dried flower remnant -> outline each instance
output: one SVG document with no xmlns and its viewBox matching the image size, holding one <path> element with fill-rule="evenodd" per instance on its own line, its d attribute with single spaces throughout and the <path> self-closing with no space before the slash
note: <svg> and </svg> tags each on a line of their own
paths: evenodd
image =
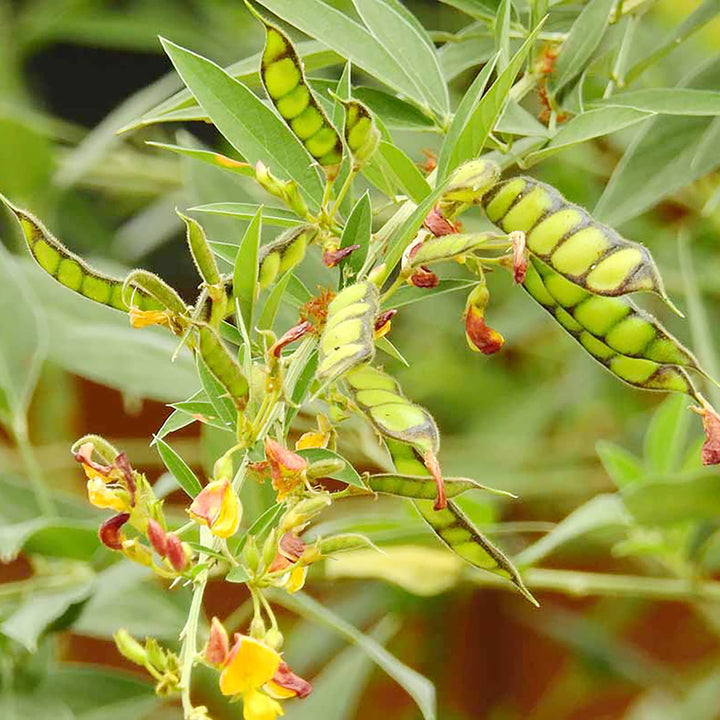
<svg viewBox="0 0 720 720">
<path fill-rule="evenodd" d="M 113 516 L 101 524 L 98 533 L 99 538 L 104 545 L 110 549 L 115 550 L 122 550 L 124 538 L 122 531 L 122 527 L 130 519 L 130 513 L 124 512 Z"/>
<path fill-rule="evenodd" d="M 706 438 L 701 451 L 702 463 L 707 466 L 720 464 L 720 417 L 717 412 L 702 396 L 698 394 L 698 398 L 701 402 L 701 406 L 690 406 L 692 410 L 702 417 L 703 428 Z"/>
<path fill-rule="evenodd" d="M 341 248 L 325 250 L 322 257 L 322 261 L 325 266 L 329 268 L 333 268 L 354 252 L 360 248 L 359 244 L 354 244 Z"/>
</svg>

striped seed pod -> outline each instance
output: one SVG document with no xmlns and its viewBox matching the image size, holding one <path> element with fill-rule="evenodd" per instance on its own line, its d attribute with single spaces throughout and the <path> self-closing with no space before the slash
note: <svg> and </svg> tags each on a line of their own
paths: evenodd
<svg viewBox="0 0 720 720">
<path fill-rule="evenodd" d="M 326 383 L 335 380 L 352 368 L 371 359 L 374 355 L 374 327 L 378 309 L 378 288 L 373 282 L 364 281 L 349 286 L 338 293 L 328 306 L 327 318 L 320 340 L 319 357 L 316 377 Z"/>
<path fill-rule="evenodd" d="M 569 202 L 554 188 L 527 177 L 516 177 L 497 184 L 482 199 L 487 217 L 506 232 L 521 231 L 526 233 L 528 251 L 546 262 L 554 270 L 593 294 L 614 297 L 638 291 L 650 291 L 659 295 L 671 306 L 657 268 L 647 248 L 624 238 L 611 228 L 594 220 L 586 210 Z"/>
<path fill-rule="evenodd" d="M 247 403 L 249 388 L 248 382 L 235 358 L 229 352 L 218 335 L 211 327 L 204 325 L 199 328 L 199 338 L 198 351 L 208 369 L 226 391 L 228 396 L 239 410 L 243 409 Z"/>
<path fill-rule="evenodd" d="M 261 62 L 261 77 L 263 85 L 274 106 L 314 159 L 330 173 L 341 163 L 343 152 L 342 141 L 340 136 L 313 95 L 306 80 L 302 63 L 289 38 L 278 28 L 253 11 L 266 28 L 266 43 Z"/>
<path fill-rule="evenodd" d="M 362 103 L 356 100 L 350 100 L 346 101 L 340 100 L 345 109 L 345 116 L 344 135 L 346 143 L 350 150 L 356 167 L 363 166 L 371 157 L 378 148 L 381 137 L 380 131 L 369 109 Z"/>
<path fill-rule="evenodd" d="M 476 159 L 465 163 L 455 170 L 449 181 L 447 188 L 439 200 L 438 207 L 443 216 L 447 218 L 453 218 L 468 206 L 480 203 L 485 195 L 498 181 L 500 177 L 500 168 L 496 163 L 485 159 Z"/>
<path fill-rule="evenodd" d="M 653 317 L 639 308 L 628 298 L 605 297 L 594 295 L 575 285 L 536 258 L 531 258 L 523 288 L 557 320 L 564 329 L 578 341 L 589 354 L 625 383 L 644 389 L 683 392 L 695 397 L 696 391 L 691 380 L 682 367 L 700 369 L 694 356 Z"/>
<path fill-rule="evenodd" d="M 446 509 L 436 510 L 428 499 L 414 499 L 414 504 L 420 514 L 443 544 L 472 566 L 506 578 L 533 604 L 537 606 L 537 602 L 525 586 L 518 571 L 504 553 L 477 529 L 472 522 L 452 500 L 448 500 Z M 385 441 L 397 471 L 418 476 L 428 476 L 428 471 L 409 446 L 392 441 Z"/>
<path fill-rule="evenodd" d="M 314 239 L 318 229 L 309 225 L 301 225 L 287 230 L 281 234 L 273 241 L 261 247 L 258 254 L 259 272 L 259 286 L 264 289 L 273 283 L 278 275 L 291 269 L 303 261 L 308 244 Z"/>
<path fill-rule="evenodd" d="M 176 211 L 178 215 L 185 224 L 187 241 L 190 252 L 196 267 L 201 277 L 206 284 L 210 286 L 221 284 L 222 280 L 215 257 L 210 246 L 203 228 L 197 221 Z"/>
<path fill-rule="evenodd" d="M 129 312 L 129 306 L 123 298 L 124 280 L 100 272 L 92 268 L 81 258 L 69 250 L 57 239 L 34 217 L 29 213 L 13 205 L 0 194 L 0 198 L 15 216 L 19 223 L 31 255 L 42 269 L 61 284 L 80 295 L 95 302 L 125 312 Z M 135 302 L 141 310 L 160 310 L 164 307 L 139 287 L 135 293 Z"/>
</svg>

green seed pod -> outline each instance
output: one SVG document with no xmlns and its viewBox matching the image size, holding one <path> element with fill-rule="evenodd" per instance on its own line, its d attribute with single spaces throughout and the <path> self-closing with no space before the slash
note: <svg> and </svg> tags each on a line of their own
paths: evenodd
<svg viewBox="0 0 720 720">
<path fill-rule="evenodd" d="M 300 192 L 298 184 L 293 180 L 282 180 L 273 175 L 267 167 L 259 160 L 255 167 L 255 178 L 260 185 L 271 194 L 282 200 L 297 215 L 302 218 L 308 217 L 309 213 L 307 205 Z"/>
<path fill-rule="evenodd" d="M 148 661 L 148 656 L 145 648 L 124 629 L 120 629 L 114 634 L 113 638 L 120 653 L 126 658 L 137 665 L 144 666 Z"/>
<path fill-rule="evenodd" d="M 124 301 L 130 306 L 134 301 L 132 296 L 137 294 L 138 289 L 145 295 L 152 297 L 162 308 L 168 310 L 176 315 L 187 315 L 190 311 L 174 289 L 158 276 L 146 270 L 137 269 L 130 272 L 124 281 L 123 294 Z"/>
<path fill-rule="evenodd" d="M 197 221 L 176 211 L 178 215 L 186 225 L 187 233 L 186 237 L 190 252 L 200 276 L 207 285 L 217 285 L 221 283 L 221 277 L 215 257 L 212 251 L 203 228 Z"/>
<path fill-rule="evenodd" d="M 123 280 L 94 270 L 82 259 L 68 249 L 58 240 L 35 218 L 29 213 L 12 205 L 4 196 L 0 195 L 0 199 L 15 216 L 19 223 L 31 255 L 42 269 L 60 283 L 71 290 L 88 299 L 115 309 L 127 312 L 129 307 L 123 298 Z M 161 310 L 163 306 L 141 290 L 137 290 L 135 296 L 138 307 L 144 310 Z"/>
<path fill-rule="evenodd" d="M 326 556 L 338 553 L 373 547 L 372 543 L 365 535 L 351 533 L 337 535 L 321 539 L 318 548 L 322 556 Z"/>
<path fill-rule="evenodd" d="M 466 255 L 480 248 L 483 244 L 497 237 L 491 233 L 473 233 L 469 234 L 450 234 L 437 237 L 430 237 L 421 244 L 413 255 L 407 259 L 407 263 L 403 270 L 403 274 L 409 274 L 415 268 L 437 262 L 452 260 L 460 260 Z"/>
<path fill-rule="evenodd" d="M 268 253 L 263 259 L 259 269 L 258 282 L 260 288 L 265 289 L 272 285 L 280 271 L 281 257 L 280 252 L 274 251 Z"/>
<path fill-rule="evenodd" d="M 261 63 L 261 77 L 263 85 L 274 106 L 312 156 L 322 166 L 328 169 L 333 168 L 341 162 L 343 153 L 342 140 L 313 95 L 307 83 L 302 63 L 289 38 L 277 27 L 269 23 L 254 10 L 253 11 L 266 28 L 266 43 Z"/>
<path fill-rule="evenodd" d="M 346 373 L 345 379 L 351 389 L 355 402 L 367 416 L 377 430 L 384 436 L 417 448 L 424 454 L 430 450 L 434 455 L 438 452 L 440 439 L 437 425 L 428 411 L 407 399 L 402 393 L 399 385 L 393 377 L 366 363 Z"/>
<path fill-rule="evenodd" d="M 228 396 L 240 411 L 244 408 L 248 398 L 249 385 L 237 361 L 229 352 L 216 332 L 205 324 L 199 328 L 199 340 L 198 351 L 208 369 L 226 391 Z"/>
<path fill-rule="evenodd" d="M 518 571 L 504 553 L 479 532 L 458 506 L 452 500 L 448 500 L 446 509 L 435 509 L 430 499 L 415 499 L 414 504 L 420 514 L 443 543 L 453 552 L 474 567 L 505 577 L 532 603 L 537 606 L 537 602 L 525 586 Z M 399 472 L 428 477 L 429 473 L 410 447 L 393 441 L 388 441 L 387 446 L 395 466 Z M 448 495 L 452 491 L 448 485 Z"/>
<path fill-rule="evenodd" d="M 421 474 L 410 474 L 388 473 L 372 475 L 367 478 L 367 485 L 373 492 L 407 498 L 432 500 L 436 495 L 436 487 L 432 478 L 428 475 L 424 466 L 420 460 L 413 457 L 413 466 L 414 470 L 423 469 Z M 456 497 L 469 490 L 477 489 L 512 497 L 509 493 L 484 486 L 469 478 L 444 478 L 447 498 Z"/>
<path fill-rule="evenodd" d="M 444 210 L 443 214 L 447 216 L 453 216 L 452 208 L 461 205 L 479 204 L 485 195 L 498 181 L 500 177 L 500 169 L 498 165 L 490 160 L 476 159 L 467 162 L 460 166 L 453 174 L 440 200 L 440 205 Z"/>
<path fill-rule="evenodd" d="M 372 358 L 375 350 L 374 337 L 374 328 L 375 318 L 378 312 L 378 287 L 367 280 L 349 286 L 336 295 L 328 307 L 327 320 L 320 339 L 319 360 L 316 376 L 323 382 L 331 382 L 352 368 Z"/>
<path fill-rule="evenodd" d="M 260 265 L 260 271 L 262 275 L 262 267 L 265 259 L 272 253 L 278 253 L 280 258 L 278 273 L 284 273 L 298 265 L 304 258 L 308 245 L 313 239 L 317 233 L 317 228 L 309 225 L 303 225 L 291 228 L 281 234 L 271 242 L 263 246 L 259 250 L 258 261 Z"/>
<path fill-rule="evenodd" d="M 571 283 L 539 260 L 531 257 L 524 285 L 525 290 L 557 320 L 567 332 L 575 338 L 589 354 L 624 382 L 644 389 L 682 392 L 694 396 L 696 391 L 690 378 L 678 365 L 700 370 L 696 360 L 655 318 L 638 308 L 630 299 L 596 296 Z"/>
<path fill-rule="evenodd" d="M 362 166 L 367 162 L 378 148 L 381 138 L 381 133 L 369 109 L 362 103 L 356 100 L 341 101 L 345 109 L 345 119 L 344 134 L 345 140 L 352 154 L 353 159 L 356 166 Z"/>
<path fill-rule="evenodd" d="M 647 248 L 624 238 L 611 228 L 594 220 L 586 210 L 569 202 L 554 188 L 527 177 L 516 177 L 498 184 L 484 196 L 482 201 L 488 218 L 506 232 L 519 231 L 526 232 L 528 250 L 546 262 L 554 270 L 593 294 L 614 297 L 638 291 L 650 291 L 659 295 L 670 304 L 657 268 Z"/>
</svg>

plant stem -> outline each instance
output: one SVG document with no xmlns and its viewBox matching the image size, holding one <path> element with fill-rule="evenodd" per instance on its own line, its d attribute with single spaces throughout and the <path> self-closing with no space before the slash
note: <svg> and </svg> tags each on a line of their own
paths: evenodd
<svg viewBox="0 0 720 720">
<path fill-rule="evenodd" d="M 192 673 L 197 651 L 197 633 L 199 617 L 202 606 L 204 593 L 207 583 L 208 573 L 205 569 L 198 577 L 195 582 L 190 610 L 186 623 L 181 633 L 181 637 L 183 641 L 182 650 L 182 665 L 180 682 L 181 686 L 181 699 L 185 719 L 190 718 L 190 714 L 194 709 L 191 699 L 191 691 Z"/>
<path fill-rule="evenodd" d="M 593 596 L 618 597 L 633 597 L 660 600 L 684 601 L 691 600 L 705 600 L 720 601 L 720 582 L 712 581 L 688 580 L 680 578 L 657 578 L 637 576 L 536 568 L 531 568 L 523 571 L 523 578 L 528 588 L 534 591 L 544 591 L 557 592 L 576 597 Z M 468 571 L 465 576 L 470 582 L 477 585 L 512 589 L 511 585 L 499 576 L 484 572 Z"/>
<path fill-rule="evenodd" d="M 33 448 L 29 440 L 26 427 L 23 425 L 19 427 L 16 425 L 13 429 L 14 438 L 21 455 L 25 469 L 32 485 L 33 491 L 40 510 L 43 516 L 50 518 L 57 515 L 55 504 L 47 488 L 41 468 L 35 456 Z"/>
<path fill-rule="evenodd" d="M 332 220 L 336 214 L 340 206 L 351 186 L 354 177 L 356 173 L 355 168 L 351 169 L 342 186 L 334 203 L 333 208 L 328 218 Z"/>
</svg>

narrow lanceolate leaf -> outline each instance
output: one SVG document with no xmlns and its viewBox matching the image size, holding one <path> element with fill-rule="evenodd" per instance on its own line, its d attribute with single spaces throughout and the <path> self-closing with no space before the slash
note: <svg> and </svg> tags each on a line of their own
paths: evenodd
<svg viewBox="0 0 720 720">
<path fill-rule="evenodd" d="M 341 162 L 343 153 L 342 139 L 313 95 L 307 83 L 302 63 L 290 39 L 278 28 L 257 15 L 266 28 L 266 44 L 261 61 L 261 76 L 264 87 L 274 106 L 309 153 L 320 165 L 329 168 L 334 168 Z"/>
<path fill-rule="evenodd" d="M 323 192 L 323 184 L 309 154 L 292 132 L 267 106 L 244 85 L 233 78 L 213 62 L 166 40 L 162 40 L 163 46 L 183 80 L 218 129 L 241 155 L 252 164 L 262 161 L 278 176 L 295 180 L 314 211 L 319 208 Z"/>
<path fill-rule="evenodd" d="M 205 365 L 223 388 L 225 396 L 231 400 L 237 409 L 242 410 L 247 403 L 249 390 L 248 382 L 237 361 L 225 346 L 217 333 L 208 326 L 202 326 L 199 330 L 199 336 L 198 351 Z"/>
<path fill-rule="evenodd" d="M 477 157 L 481 153 L 490 134 L 493 130 L 509 99 L 509 93 L 518 74 L 522 68 L 541 28 L 542 23 L 537 26 L 510 60 L 507 66 L 499 75 L 490 88 L 474 106 L 451 147 L 445 152 L 445 146 L 449 141 L 449 136 L 445 141 L 438 168 L 438 181 L 442 181 L 448 173 L 464 161 Z"/>
<path fill-rule="evenodd" d="M 329 305 L 327 320 L 320 339 L 319 361 L 316 376 L 324 383 L 329 383 L 338 378 L 352 368 L 371 359 L 374 354 L 374 324 L 378 309 L 378 289 L 374 283 L 363 281 L 350 286 L 341 291 Z"/>
<path fill-rule="evenodd" d="M 652 317 L 638 308 L 627 298 L 614 298 L 591 295 L 533 257 L 529 264 L 524 287 L 528 293 L 554 317 L 583 347 L 595 359 L 626 383 L 643 389 L 682 392 L 694 396 L 695 392 L 692 382 L 680 365 L 697 369 L 696 359 Z"/>
<path fill-rule="evenodd" d="M 600 43 L 608 26 L 611 12 L 615 4 L 615 0 L 590 0 L 578 17 L 572 27 L 569 35 L 563 44 L 555 68 L 553 80 L 553 88 L 556 93 L 573 79 L 582 71 Z"/>
<path fill-rule="evenodd" d="M 365 364 L 353 369 L 344 377 L 352 392 L 353 399 L 374 426 L 383 436 L 418 449 L 423 453 L 429 452 L 436 454 L 439 448 L 440 437 L 436 423 L 428 411 L 407 399 L 401 391 L 399 383 L 391 376 L 372 366 Z M 424 469 L 423 463 L 418 463 L 420 467 Z"/>
<path fill-rule="evenodd" d="M 449 114 L 449 99 L 447 87 L 443 78 L 434 46 L 418 23 L 411 21 L 406 10 L 391 0 L 354 0 L 355 6 L 365 24 L 383 47 L 392 49 L 393 56 L 397 59 L 419 89 L 427 106 L 433 109 L 443 116 Z"/>
<path fill-rule="evenodd" d="M 554 188 L 527 177 L 517 177 L 497 184 L 482 200 L 488 218 L 506 232 L 521 231 L 527 233 L 527 246 L 531 253 L 545 261 L 554 270 L 581 287 L 597 295 L 616 296 L 638 291 L 655 292 L 669 302 L 659 273 L 647 248 L 624 238 L 611 228 L 594 220 L 586 210 L 569 202 Z"/>
<path fill-rule="evenodd" d="M 185 462 L 165 441 L 157 437 L 154 441 L 163 462 L 168 471 L 175 477 L 179 485 L 190 497 L 194 497 L 201 491 L 202 487 L 200 482 L 195 474 L 188 466 Z"/>
<path fill-rule="evenodd" d="M 203 205 L 190 208 L 193 212 L 202 212 L 236 218 L 243 220 L 252 220 L 258 212 L 258 205 L 250 203 L 222 202 Z M 279 227 L 292 227 L 302 224 L 303 220 L 291 211 L 283 208 L 263 206 L 263 222 L 268 225 Z"/>
<path fill-rule="evenodd" d="M 11 204 L 7 199 L 0 195 L 0 199 L 15 216 L 19 223 L 31 255 L 43 270 L 65 287 L 88 299 L 115 309 L 127 312 L 129 308 L 123 298 L 124 279 L 110 276 L 93 269 L 82 259 L 70 251 L 58 240 L 31 214 Z M 160 309 L 161 305 L 140 289 L 135 289 L 135 304 L 142 309 Z"/>
<path fill-rule="evenodd" d="M 372 223 L 372 209 L 370 200 L 369 191 L 366 191 L 352 209 L 342 233 L 341 240 L 341 249 L 355 245 L 360 245 L 357 249 L 341 261 L 340 265 L 343 283 L 356 277 L 363 265 L 367 255 L 371 237 Z"/>
<path fill-rule="evenodd" d="M 632 108 L 642 111 L 671 115 L 694 116 L 716 116 L 720 114 L 720 91 L 685 88 L 652 88 L 615 94 L 606 99 L 596 102 L 601 106 L 618 106 Z"/>
<path fill-rule="evenodd" d="M 254 305 L 257 294 L 258 272 L 258 250 L 262 227 L 263 215 L 263 208 L 259 207 L 255 214 L 242 239 L 235 261 L 233 280 L 233 294 L 239 305 L 243 323 L 249 334 L 253 326 Z"/>
<path fill-rule="evenodd" d="M 498 58 L 498 69 L 500 72 L 507 66 L 510 55 L 510 22 L 512 10 L 512 3 L 508 0 L 501 0 L 495 20 L 495 48 Z"/>
<path fill-rule="evenodd" d="M 386 473 L 368 476 L 367 485 L 373 492 L 414 499 L 434 500 L 438 491 L 434 481 L 429 475 L 407 475 L 395 473 Z M 512 497 L 510 493 L 484 486 L 469 478 L 452 478 L 444 478 L 447 497 L 451 498 L 456 497 L 469 490 L 481 490 Z"/>
<path fill-rule="evenodd" d="M 601 137 L 631 126 L 653 116 L 655 113 L 636 109 L 631 107 L 602 107 L 577 116 L 562 126 L 545 147 L 529 154 L 525 159 L 525 167 L 530 166 L 546 158 L 594 138 Z"/>
<path fill-rule="evenodd" d="M 451 550 L 471 565 L 482 570 L 507 578 L 527 600 L 537 607 L 539 604 L 526 587 L 518 571 L 504 553 L 477 529 L 457 505 L 451 499 L 444 510 L 434 510 L 431 500 L 416 500 L 414 504 L 423 518 L 443 543 Z"/>
<path fill-rule="evenodd" d="M 379 152 L 387 172 L 393 177 L 403 192 L 415 202 L 419 203 L 432 192 L 426 179 L 416 164 L 410 159 L 406 153 L 394 144 L 382 141 L 379 147 Z"/>
<path fill-rule="evenodd" d="M 353 64 L 400 93 L 421 104 L 425 103 L 424 95 L 393 53 L 391 47 L 386 47 L 362 26 L 343 13 L 320 0 L 303 0 L 302 4 L 293 0 L 258 0 L 259 3 L 306 34 L 320 41 L 340 54 Z"/>
<path fill-rule="evenodd" d="M 237 420 L 237 411 L 232 401 L 227 395 L 225 387 L 219 382 L 208 368 L 201 355 L 197 354 L 196 361 L 198 373 L 204 392 L 208 399 L 213 412 L 220 420 L 225 429 L 234 427 Z"/>
<path fill-rule="evenodd" d="M 176 145 L 150 141 L 146 141 L 147 145 L 170 151 L 205 163 L 214 167 L 247 177 L 254 177 L 255 173 L 254 169 L 250 164 L 236 160 L 220 153 L 202 149 L 185 147 Z"/>
</svg>

